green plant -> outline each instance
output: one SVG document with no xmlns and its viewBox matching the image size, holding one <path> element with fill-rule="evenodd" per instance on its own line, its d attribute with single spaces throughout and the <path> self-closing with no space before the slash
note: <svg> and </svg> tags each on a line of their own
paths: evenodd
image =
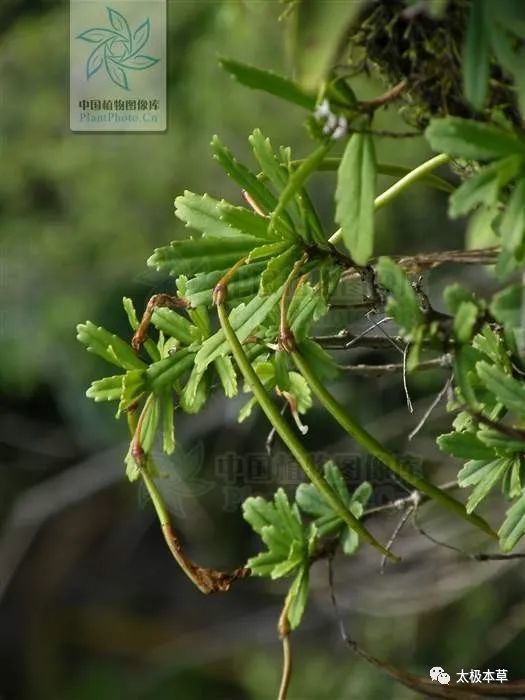
<svg viewBox="0 0 525 700">
<path fill-rule="evenodd" d="M 129 298 L 123 302 L 134 335 L 130 343 L 89 322 L 78 327 L 78 338 L 88 349 L 119 368 L 119 374 L 93 382 L 87 395 L 96 401 L 118 401 L 117 416 L 127 415 L 132 438 L 125 461 L 129 480 L 142 478 L 153 502 L 168 545 L 185 572 L 204 593 L 228 590 L 233 581 L 244 576 L 293 577 L 278 626 L 285 645 L 285 667 L 280 697 L 285 697 L 289 676 L 289 631 L 299 624 L 307 601 L 310 565 L 340 548 L 346 555 L 354 554 L 360 541 L 373 545 L 383 556 L 398 560 L 389 546 L 378 541 L 361 519 L 373 487 L 364 481 L 351 496 L 338 466 L 329 461 L 320 474 L 300 438 L 305 429 L 301 418 L 316 399 L 347 434 L 409 486 L 416 495 L 409 503 L 430 499 L 498 541 L 502 552 L 510 552 L 525 533 L 525 383 L 522 286 L 515 275 L 523 270 L 525 251 L 525 134 L 495 103 L 489 80 L 490 71 L 504 70 L 508 89 L 517 77 L 515 31 L 523 39 L 522 9 L 509 1 L 496 27 L 488 20 L 491 3 L 473 3 L 468 14 L 463 3 L 450 3 L 465 15 L 464 92 L 454 98 L 472 106 L 470 118 L 440 112 L 426 105 L 432 117 L 423 135 L 438 154 L 412 170 L 377 162 L 375 139 L 396 134 L 374 130 L 375 112 L 411 94 L 410 78 L 401 80 L 373 100 L 359 100 L 347 80 L 332 72 L 316 94 L 283 77 L 224 58 L 221 66 L 243 85 L 267 92 L 306 110 L 305 124 L 314 144 L 308 157 L 296 161 L 289 148 L 275 148 L 258 128 L 248 137 L 257 168 L 247 168 L 214 136 L 212 155 L 243 192 L 247 207 L 187 191 L 175 200 L 175 215 L 196 234 L 156 250 L 147 265 L 175 277 L 176 293 L 153 296 L 140 322 Z M 268 548 L 231 574 L 198 566 L 184 555 L 158 490 L 152 449 L 159 434 L 166 454 L 175 450 L 174 417 L 176 410 L 198 414 L 217 385 L 228 399 L 238 395 L 240 377 L 253 395 L 239 413 L 241 421 L 258 405 L 312 484 L 300 484 L 292 503 L 281 488 L 271 501 L 249 497 L 243 515 Z M 412 469 L 360 425 L 325 384 L 336 379 L 340 368 L 315 335 L 315 324 L 330 311 L 330 303 L 340 282 L 352 276 L 363 280 L 363 305 L 372 310 L 383 310 L 395 322 L 403 349 L 402 373 L 412 372 L 435 360 L 452 367 L 453 377 L 448 407 L 456 413 L 451 432 L 437 437 L 439 448 L 464 461 L 453 486 L 473 488 L 465 504 Z M 401 258 L 374 257 L 374 211 L 391 203 L 417 183 L 448 194 L 450 218 L 483 212 L 491 223 L 498 245 L 483 250 L 442 252 Z M 502 287 L 489 301 L 457 283 L 447 287 L 443 297 L 450 313 L 436 312 L 422 288 L 421 272 L 446 262 L 493 265 Z M 334 215 L 339 230 L 326 232 L 306 188 L 312 175 L 323 170 L 337 170 Z M 498 483 L 510 505 L 497 535 L 475 510 Z M 458 187 L 433 172 L 451 163 L 464 179 Z M 376 197 L 376 177 L 381 173 L 401 176 L 394 185 Z M 292 416 L 295 427 L 280 413 L 274 398 L 282 400 Z M 346 143 L 341 157 L 329 156 L 338 141 Z M 523 103 L 523 84 L 517 78 L 515 87 L 519 104 Z M 332 339 L 344 349 L 349 340 L 343 334 Z"/>
</svg>

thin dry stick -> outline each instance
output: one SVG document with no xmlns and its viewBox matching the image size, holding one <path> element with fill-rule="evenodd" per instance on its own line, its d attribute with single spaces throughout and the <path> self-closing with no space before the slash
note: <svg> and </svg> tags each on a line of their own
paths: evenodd
<svg viewBox="0 0 525 700">
<path fill-rule="evenodd" d="M 414 509 L 412 523 L 415 529 L 429 541 L 436 545 L 453 551 L 459 554 L 464 558 L 476 561 L 484 562 L 491 561 L 501 561 L 525 558 L 525 553 L 511 553 L 507 554 L 499 553 L 488 553 L 478 552 L 470 553 L 452 544 L 436 539 L 425 530 L 421 526 L 417 521 L 417 509 Z"/>
<path fill-rule="evenodd" d="M 403 342 L 402 338 L 398 336 L 373 335 L 375 336 L 365 336 L 361 337 L 354 343 L 350 346 L 354 345 L 358 347 L 363 347 L 375 349 L 382 349 L 391 347 L 393 343 L 398 351 L 402 352 L 401 347 L 397 344 Z M 311 336 L 313 340 L 327 349 L 342 350 L 346 349 L 348 342 L 354 338 L 351 332 L 344 330 L 335 335 L 317 336 Z"/>
<path fill-rule="evenodd" d="M 360 108 L 373 111 L 397 99 L 407 86 L 407 80 L 404 79 L 382 94 L 372 99 L 358 103 Z"/>
<path fill-rule="evenodd" d="M 431 499 L 427 495 L 414 490 L 410 492 L 408 496 L 397 499 L 393 502 L 378 506 L 374 506 L 364 511 L 362 518 L 364 519 L 373 515 L 391 510 L 402 510 L 411 504 L 413 504 L 417 494 L 418 503 L 421 504 Z M 439 485 L 440 490 L 445 491 L 451 490 L 459 488 L 457 481 L 452 481 Z"/>
<path fill-rule="evenodd" d="M 172 309 L 179 308 L 187 308 L 189 305 L 188 301 L 170 294 L 160 293 L 152 296 L 148 302 L 142 318 L 132 338 L 131 344 L 135 351 L 139 350 L 142 344 L 146 341 L 148 329 L 155 309 L 163 307 L 167 307 Z"/>
<path fill-rule="evenodd" d="M 390 548 L 394 543 L 402 529 L 410 517 L 414 510 L 417 506 L 417 502 L 415 504 L 408 507 L 402 515 L 393 532 L 388 542 L 387 547 Z M 382 575 L 384 572 L 386 565 L 386 558 L 382 557 L 380 565 L 379 573 Z M 419 492 L 415 491 L 414 494 L 419 498 Z"/>
<path fill-rule="evenodd" d="M 491 265 L 496 263 L 500 248 L 496 246 L 482 249 L 442 251 L 440 252 L 419 254 L 414 256 L 392 256 L 392 259 L 396 261 L 406 272 L 417 273 L 430 268 L 434 268 L 446 263 L 459 264 Z M 342 281 L 359 276 L 359 271 L 353 266 L 343 272 L 341 279 Z M 377 259 L 370 260 L 371 265 L 377 264 Z"/>
<path fill-rule="evenodd" d="M 374 376 L 374 375 L 394 373 L 403 370 L 403 363 L 385 363 L 387 364 L 370 365 L 366 364 L 344 365 L 338 365 L 338 368 L 346 373 L 351 374 L 369 375 Z M 441 357 L 421 362 L 415 367 L 413 371 L 447 368 L 450 364 L 450 355 L 446 354 Z"/>
<path fill-rule="evenodd" d="M 403 355 L 403 369 L 402 373 L 403 379 L 403 385 L 405 393 L 408 409 L 410 413 L 413 413 L 414 411 L 413 405 L 410 397 L 407 382 L 407 368 L 406 370 L 407 357 L 409 348 L 409 344 L 404 346 Z"/>
<path fill-rule="evenodd" d="M 453 700 L 475 700 L 480 697 L 524 697 L 525 689 L 525 681 L 521 680 L 506 683 L 505 687 L 497 688 L 489 686 L 482 687 L 477 684 L 473 688 L 470 684 L 447 686 L 439 686 L 426 676 L 422 677 L 407 673 L 388 663 L 373 656 L 348 635 L 336 597 L 333 572 L 332 558 L 328 557 L 328 582 L 333 609 L 343 642 L 356 654 L 361 658 L 402 685 L 424 696 L 442 698 Z"/>
<path fill-rule="evenodd" d="M 401 354 L 404 354 L 404 350 L 393 337 L 389 335 L 381 325 L 377 324 L 377 326 L 383 335 L 389 342 L 392 346 L 396 348 Z M 370 314 L 374 312 L 373 311 L 366 315 L 370 318 Z M 400 342 L 403 342 L 402 339 L 399 339 Z"/>
<path fill-rule="evenodd" d="M 408 440 L 412 440 L 415 436 L 422 428 L 425 424 L 433 411 L 447 393 L 452 384 L 453 378 L 453 374 L 451 374 L 443 387 L 432 402 L 431 404 L 425 412 L 422 418 L 408 436 Z"/>
<path fill-rule="evenodd" d="M 372 325 L 367 328 L 356 336 L 355 336 L 349 341 L 344 345 L 344 349 L 348 349 L 352 347 L 356 343 L 367 335 L 373 330 L 378 327 L 383 323 L 392 320 L 391 317 L 385 317 L 377 321 L 372 321 Z"/>
</svg>

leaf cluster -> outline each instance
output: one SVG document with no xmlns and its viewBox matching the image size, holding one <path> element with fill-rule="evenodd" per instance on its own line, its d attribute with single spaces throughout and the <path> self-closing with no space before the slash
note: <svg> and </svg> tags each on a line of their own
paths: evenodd
<svg viewBox="0 0 525 700">
<path fill-rule="evenodd" d="M 313 484 L 300 484 L 295 491 L 295 501 L 291 504 L 284 490 L 279 487 L 272 502 L 260 497 L 250 497 L 243 504 L 243 516 L 266 546 L 266 550 L 249 559 L 247 565 L 253 574 L 274 579 L 293 576 L 293 581 L 289 589 L 285 605 L 291 629 L 296 628 L 301 621 L 308 598 L 310 566 L 329 544 L 332 552 L 340 544 L 344 553 L 349 556 L 355 553 L 359 544 L 358 536 L 325 501 L 321 494 Z M 363 482 L 351 495 L 339 468 L 330 460 L 324 466 L 325 479 L 355 516 L 360 518 L 372 492 L 369 482 Z"/>
</svg>

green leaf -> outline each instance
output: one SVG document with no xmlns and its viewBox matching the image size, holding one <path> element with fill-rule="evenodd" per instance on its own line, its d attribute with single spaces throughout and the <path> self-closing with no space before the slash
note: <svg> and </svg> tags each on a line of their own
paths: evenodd
<svg viewBox="0 0 525 700">
<path fill-rule="evenodd" d="M 506 369 L 510 369 L 510 361 L 505 347 L 501 337 L 495 333 L 489 325 L 485 324 L 481 332 L 473 338 L 472 345 L 475 349 L 489 357 L 492 361 Z"/>
<path fill-rule="evenodd" d="M 483 161 L 518 154 L 525 155 L 525 141 L 517 137 L 512 133 L 494 125 L 455 117 L 448 117 L 432 120 L 425 132 L 425 136 L 434 150 L 444 152 L 452 156 Z"/>
<path fill-rule="evenodd" d="M 126 468 L 126 477 L 132 482 L 138 479 L 141 475 L 141 471 L 131 453 L 131 443 L 124 461 Z M 145 454 L 142 469 L 152 476 L 157 476 L 158 474 L 154 463 L 150 455 Z"/>
<path fill-rule="evenodd" d="M 86 391 L 86 396 L 92 399 L 96 402 L 119 400 L 122 392 L 122 388 L 124 375 L 111 376 L 92 382 L 90 388 Z"/>
<path fill-rule="evenodd" d="M 380 282 L 385 288 L 391 292 L 391 296 L 388 301 L 386 310 L 388 315 L 390 315 L 406 333 L 410 333 L 422 322 L 423 318 L 415 292 L 402 269 L 392 259 L 385 257 L 380 257 L 376 269 L 377 275 Z"/>
<path fill-rule="evenodd" d="M 525 326 L 525 288 L 520 284 L 515 284 L 501 291 L 494 295 L 490 304 L 490 312 L 497 320 L 505 326 L 516 327 Z"/>
<path fill-rule="evenodd" d="M 309 589 L 309 571 L 307 566 L 303 566 L 297 574 L 289 590 L 287 597 L 287 617 L 292 630 L 297 628 L 301 621 L 307 604 Z"/>
<path fill-rule="evenodd" d="M 187 227 L 190 227 L 209 236 L 219 238 L 239 237 L 243 233 L 221 220 L 221 203 L 206 194 L 202 195 L 198 195 L 186 190 L 183 195 L 179 196 L 175 199 L 175 213 L 177 217 L 185 223 Z"/>
<path fill-rule="evenodd" d="M 137 330 L 139 323 L 134 305 L 132 299 L 127 297 L 123 297 L 123 306 L 127 316 L 130 325 L 132 330 L 135 331 Z"/>
<path fill-rule="evenodd" d="M 479 405 L 478 400 L 474 391 L 472 379 L 475 372 L 468 346 L 460 346 L 454 354 L 453 362 L 454 380 L 461 393 L 463 399 L 472 409 L 479 410 Z"/>
<path fill-rule="evenodd" d="M 515 498 L 520 496 L 522 492 L 524 484 L 525 468 L 524 470 L 525 464 L 522 454 L 518 454 L 513 457 L 511 470 L 506 473 L 503 484 L 502 489 L 503 494 L 508 498 Z"/>
<path fill-rule="evenodd" d="M 154 442 L 159 421 L 160 415 L 160 409 L 158 397 L 150 395 L 144 406 L 143 412 L 141 415 L 142 421 L 141 425 L 139 442 L 142 449 L 146 454 L 150 453 L 152 447 Z"/>
<path fill-rule="evenodd" d="M 238 269 L 228 285 L 227 299 L 229 303 L 239 302 L 247 297 L 253 298 L 258 292 L 262 272 L 267 267 L 267 262 L 245 263 Z M 187 282 L 185 298 L 195 307 L 203 306 L 212 307 L 213 291 L 225 271 L 220 270 L 205 274 L 198 274 Z"/>
<path fill-rule="evenodd" d="M 464 90 L 466 99 L 472 103 L 475 108 L 481 109 L 485 102 L 487 93 L 490 62 L 490 52 L 489 33 L 487 25 L 485 0 L 477 0 L 471 4 L 463 54 L 463 68 Z"/>
<path fill-rule="evenodd" d="M 449 214 L 451 218 L 457 218 L 466 214 L 478 205 L 486 204 L 487 206 L 494 205 L 497 201 L 500 189 L 497 169 L 491 165 L 481 169 L 481 171 L 464 181 L 460 187 L 452 194 L 449 200 Z"/>
<path fill-rule="evenodd" d="M 341 228 L 343 240 L 353 259 L 358 265 L 365 265 L 372 254 L 374 241 L 374 206 L 376 175 L 376 162 L 373 138 L 369 134 L 354 133 L 349 140 L 339 167 L 337 177 L 337 185 L 335 197 L 337 205 L 335 219 Z"/>
<path fill-rule="evenodd" d="M 502 551 L 509 552 L 514 548 L 525 532 L 525 491 L 506 513 L 506 517 L 498 533 L 500 540 L 500 544 Z"/>
<path fill-rule="evenodd" d="M 191 372 L 188 380 L 180 395 L 180 405 L 183 411 L 189 414 L 193 414 L 197 413 L 201 410 L 209 395 L 209 388 L 208 375 L 206 371 L 194 366 Z"/>
<path fill-rule="evenodd" d="M 134 458 L 131 453 L 131 444 L 125 457 L 124 462 L 126 466 L 126 475 L 129 481 L 132 482 L 136 480 L 140 477 L 140 470 Z"/>
<path fill-rule="evenodd" d="M 221 220 L 233 229 L 237 229 L 244 234 L 252 236 L 261 241 L 271 241 L 280 240 L 280 236 L 275 235 L 280 233 L 286 234 L 286 229 L 279 229 L 276 231 L 269 226 L 269 220 L 244 207 L 238 207 L 226 202 L 221 202 L 219 208 Z"/>
<path fill-rule="evenodd" d="M 123 378 L 120 401 L 117 413 L 117 418 L 123 412 L 127 410 L 130 406 L 139 400 L 147 389 L 146 372 L 143 370 L 128 370 Z"/>
<path fill-rule="evenodd" d="M 505 249 L 515 254 L 523 250 L 525 235 L 525 176 L 518 182 L 509 200 L 501 221 L 500 230 L 502 237 L 502 244 Z"/>
<path fill-rule="evenodd" d="M 224 356 L 222 357 L 217 357 L 214 361 L 214 365 L 222 385 L 225 394 L 227 398 L 232 398 L 237 395 L 238 391 L 237 376 L 230 356 Z"/>
<path fill-rule="evenodd" d="M 437 439 L 437 443 L 440 449 L 458 458 L 466 460 L 491 460 L 495 458 L 494 450 L 487 446 L 479 439 L 475 433 L 467 431 L 453 432 L 441 435 Z"/>
<path fill-rule="evenodd" d="M 304 183 L 312 173 L 316 171 L 331 146 L 331 143 L 325 143 L 320 146 L 304 160 L 298 168 L 291 175 L 286 186 L 281 192 L 278 202 L 271 216 L 271 226 L 275 227 L 280 216 L 284 213 L 287 205 L 302 188 Z"/>
<path fill-rule="evenodd" d="M 149 366 L 145 373 L 148 385 L 153 392 L 157 393 L 174 386 L 174 384 L 186 371 L 192 367 L 194 363 L 195 353 L 185 349 L 175 351 L 177 352 Z"/>
<path fill-rule="evenodd" d="M 167 390 L 161 394 L 160 398 L 162 413 L 162 425 L 163 449 L 166 454 L 171 455 L 175 449 L 174 415 L 173 395 L 171 391 Z"/>
<path fill-rule="evenodd" d="M 500 368 L 483 361 L 476 363 L 476 368 L 478 375 L 487 388 L 508 410 L 512 411 L 522 418 L 525 418 L 525 384 L 504 373 Z"/>
<path fill-rule="evenodd" d="M 498 458 L 490 461 L 482 460 L 469 460 L 459 472 L 458 475 L 458 485 L 463 488 L 479 484 L 489 477 L 493 470 L 495 464 L 499 462 Z"/>
<path fill-rule="evenodd" d="M 475 297 L 473 293 L 458 283 L 453 283 L 445 288 L 443 294 L 444 300 L 451 313 L 456 315 L 462 302 L 475 302 Z"/>
<path fill-rule="evenodd" d="M 314 517 L 314 525 L 320 537 L 332 536 L 336 534 L 343 535 L 345 553 L 352 554 L 358 545 L 358 537 L 356 533 L 352 531 L 326 501 L 314 485 L 302 483 L 298 486 L 296 492 L 296 501 L 302 511 Z M 342 474 L 333 461 L 327 461 L 324 466 L 324 476 L 326 481 L 337 494 L 341 502 L 357 517 L 361 517 L 364 506 L 370 497 L 372 490 L 369 482 L 363 482 L 353 495 L 350 495 Z M 347 530 L 351 530 L 354 534 L 350 536 Z"/>
<path fill-rule="evenodd" d="M 222 144 L 217 136 L 214 136 L 211 143 L 214 158 L 218 161 L 221 166 L 234 181 L 253 198 L 260 208 L 267 213 L 273 210 L 277 204 L 277 199 L 269 189 L 247 168 L 233 157 L 230 151 Z"/>
<path fill-rule="evenodd" d="M 475 207 L 479 205 L 490 207 L 497 204 L 501 189 L 517 176 L 523 161 L 522 157 L 513 155 L 490 164 L 480 169 L 477 173 L 466 180 L 461 185 L 451 196 L 449 200 L 449 214 L 453 219 L 466 214 Z"/>
<path fill-rule="evenodd" d="M 305 338 L 301 343 L 298 343 L 298 349 L 305 361 L 312 369 L 319 379 L 323 381 L 333 379 L 338 375 L 339 371 L 337 364 L 330 354 L 326 351 L 317 343 L 309 338 Z"/>
<path fill-rule="evenodd" d="M 278 256 L 285 252 L 290 248 L 290 241 L 279 241 L 261 245 L 253 249 L 252 250 L 248 258 L 249 262 L 270 257 Z"/>
<path fill-rule="evenodd" d="M 472 513 L 475 509 L 486 497 L 497 483 L 502 479 L 505 473 L 511 465 L 511 461 L 507 458 L 501 458 L 492 462 L 490 472 L 476 486 L 470 495 L 467 501 L 466 506 L 467 513 Z"/>
<path fill-rule="evenodd" d="M 190 345 L 201 336 L 198 330 L 192 323 L 172 309 L 165 307 L 159 307 L 154 310 L 151 321 L 156 328 L 169 336 L 174 338 L 180 343 L 186 345 Z"/>
<path fill-rule="evenodd" d="M 295 263 L 299 258 L 302 252 L 300 247 L 296 246 L 290 246 L 287 250 L 269 261 L 265 270 L 261 277 L 260 290 L 261 295 L 269 294 L 282 286 L 290 274 Z"/>
<path fill-rule="evenodd" d="M 466 249 L 476 249 L 493 247 L 500 244 L 500 239 L 495 229 L 495 226 L 500 216 L 498 205 L 497 204 L 490 207 L 486 207 L 480 206 L 468 220 L 467 225 L 465 245 Z"/>
<path fill-rule="evenodd" d="M 290 385 L 289 390 L 296 402 L 298 413 L 304 414 L 312 407 L 312 399 L 310 387 L 300 373 L 293 371 L 289 372 L 289 373 L 289 379 Z"/>
<path fill-rule="evenodd" d="M 301 343 L 307 336 L 313 323 L 327 313 L 328 309 L 327 305 L 323 296 L 318 290 L 308 283 L 304 283 L 296 289 L 288 308 L 287 316 L 291 331 L 297 343 Z"/>
<path fill-rule="evenodd" d="M 275 494 L 273 502 L 267 501 L 261 497 L 250 497 L 243 504 L 243 517 L 259 535 L 269 550 L 251 558 L 247 564 L 254 575 L 276 578 L 288 575 L 308 564 L 309 539 L 303 526 L 297 505 L 291 505 L 283 489 L 279 488 Z"/>
<path fill-rule="evenodd" d="M 471 338 L 475 327 L 479 312 L 479 309 L 477 305 L 471 301 L 462 301 L 459 306 L 455 316 L 453 325 L 454 333 L 459 343 L 467 343 Z"/>
<path fill-rule="evenodd" d="M 107 361 L 117 366 L 127 369 L 138 369 L 145 368 L 146 364 L 138 357 L 132 347 L 117 336 L 112 334 L 102 327 L 96 327 L 92 322 L 88 321 L 84 324 L 77 325 L 77 339 L 86 347 L 88 351 L 101 357 Z"/>
<path fill-rule="evenodd" d="M 525 435 L 523 440 L 516 439 L 504 434 L 497 430 L 485 427 L 482 427 L 478 432 L 479 439 L 484 443 L 498 452 L 498 454 L 505 454 L 520 453 L 525 454 Z"/>
<path fill-rule="evenodd" d="M 240 63 L 231 59 L 222 58 L 218 60 L 222 68 L 228 72 L 232 77 L 245 86 L 253 89 L 260 90 L 309 110 L 315 109 L 315 97 L 307 92 L 298 84 L 286 78 L 269 71 L 264 70 Z"/>
<path fill-rule="evenodd" d="M 230 269 L 238 260 L 247 255 L 256 244 L 255 238 L 243 235 L 224 238 L 203 237 L 198 239 L 191 238 L 184 240 L 174 241 L 168 246 L 157 248 L 147 262 L 149 266 L 174 276 L 184 275 L 191 276 L 196 274 Z"/>
<path fill-rule="evenodd" d="M 276 157 L 269 138 L 265 138 L 260 129 L 255 129 L 253 133 L 249 136 L 249 141 L 252 147 L 253 153 L 260 166 L 265 177 L 276 187 L 277 191 L 281 191 L 286 185 L 289 178 L 289 174 Z"/>
<path fill-rule="evenodd" d="M 265 319 L 273 308 L 279 301 L 282 291 L 282 287 L 266 297 L 256 296 L 247 304 L 242 304 L 233 309 L 229 317 L 230 323 L 241 343 L 245 340 Z M 203 370 L 217 357 L 227 354 L 229 350 L 229 345 L 221 328 L 219 331 L 205 341 L 195 358 L 195 364 Z"/>
</svg>

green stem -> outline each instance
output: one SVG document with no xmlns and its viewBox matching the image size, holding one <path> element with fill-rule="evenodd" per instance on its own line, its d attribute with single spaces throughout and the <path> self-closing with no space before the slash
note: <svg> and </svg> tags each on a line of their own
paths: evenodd
<svg viewBox="0 0 525 700">
<path fill-rule="evenodd" d="M 450 157 L 445 154 L 439 154 L 418 166 L 412 170 L 384 192 L 377 197 L 374 202 L 374 209 L 376 210 L 388 204 L 397 198 L 403 192 L 413 184 L 418 181 L 426 177 L 434 170 L 450 161 Z M 342 239 L 342 229 L 338 229 L 329 239 L 330 244 L 337 244 Z"/>
<path fill-rule="evenodd" d="M 310 480 L 333 509 L 350 528 L 384 555 L 394 560 L 399 560 L 393 553 L 383 547 L 349 510 L 345 506 L 334 491 L 318 472 L 307 451 L 288 424 L 283 418 L 260 381 L 230 323 L 224 305 L 218 303 L 217 307 L 220 323 L 231 349 L 234 358 L 243 376 L 268 419 Z"/>
<path fill-rule="evenodd" d="M 438 502 L 444 507 L 453 512 L 491 536 L 497 538 L 497 536 L 486 522 L 479 516 L 467 513 L 463 504 L 453 498 L 448 494 L 429 482 L 413 473 L 398 460 L 396 456 L 388 450 L 363 428 L 352 419 L 341 404 L 330 394 L 311 369 L 306 361 L 298 352 L 294 350 L 292 357 L 297 367 L 320 402 L 350 436 L 354 439 L 370 454 L 374 456 L 398 476 L 416 489 Z"/>
<path fill-rule="evenodd" d="M 171 553 L 188 578 L 193 582 L 200 591 L 206 594 L 219 590 L 224 591 L 228 590 L 231 582 L 246 575 L 246 570 L 238 569 L 230 574 L 201 567 L 192 562 L 184 553 L 179 540 L 172 527 L 170 516 L 164 501 L 158 488 L 144 464 L 139 464 L 140 475 L 153 505 L 167 545 Z M 144 414 L 144 408 L 138 420 L 135 413 L 128 411 L 128 425 L 132 436 L 132 442 L 140 439 L 141 419 Z M 139 441 L 136 445 L 140 448 Z"/>
<path fill-rule="evenodd" d="M 455 192 L 456 187 L 445 179 L 435 175 L 427 174 L 418 179 L 421 183 L 442 191 L 449 193 Z M 410 167 L 386 163 L 377 163 L 376 168 L 378 173 L 383 175 L 401 177 L 408 175 L 414 171 Z M 317 171 L 336 171 L 340 165 L 341 157 L 327 157 L 317 165 Z M 291 161 L 292 168 L 297 168 L 304 162 L 304 158 Z M 260 179 L 264 179 L 264 175 L 259 174 Z"/>
</svg>

